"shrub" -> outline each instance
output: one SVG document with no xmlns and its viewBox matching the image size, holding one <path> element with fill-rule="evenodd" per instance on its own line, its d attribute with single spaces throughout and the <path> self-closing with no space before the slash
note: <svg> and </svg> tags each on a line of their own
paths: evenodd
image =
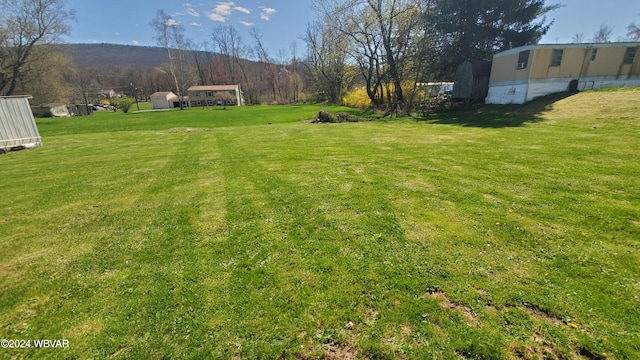
<svg viewBox="0 0 640 360">
<path fill-rule="evenodd" d="M 343 105 L 355 108 L 366 109 L 371 107 L 372 103 L 368 95 L 365 87 L 361 87 L 353 90 L 345 95 L 342 100 Z"/>
<path fill-rule="evenodd" d="M 368 95 L 365 87 L 359 87 L 346 94 L 342 99 L 343 105 L 361 109 L 367 109 L 372 106 L 372 102 Z M 409 96 L 413 90 L 414 85 L 409 82 L 402 83 L 402 90 L 406 101 L 409 101 Z M 422 89 L 417 89 L 414 98 L 420 99 L 425 97 L 425 91 Z M 385 88 L 381 104 L 386 104 L 387 86 Z M 394 92 L 394 84 L 388 84 L 389 91 Z"/>
<path fill-rule="evenodd" d="M 122 97 L 117 99 L 116 98 L 115 103 L 117 108 L 122 110 L 124 113 L 128 113 L 128 112 L 131 107 L 135 102 L 136 101 L 132 98 L 125 96 Z"/>
<path fill-rule="evenodd" d="M 432 113 L 441 112 L 450 108 L 451 104 L 451 100 L 450 100 L 449 96 L 437 96 L 439 97 L 428 98 L 422 101 L 418 106 L 418 108 L 423 117 L 428 117 Z"/>
</svg>

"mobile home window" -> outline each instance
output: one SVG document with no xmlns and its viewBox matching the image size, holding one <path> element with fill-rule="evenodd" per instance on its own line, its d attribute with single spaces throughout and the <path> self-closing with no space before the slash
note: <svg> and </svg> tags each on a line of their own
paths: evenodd
<svg viewBox="0 0 640 360">
<path fill-rule="evenodd" d="M 527 68 L 530 51 L 531 50 L 526 50 L 528 51 L 523 51 L 519 53 L 517 68 L 518 69 L 525 69 Z"/>
<path fill-rule="evenodd" d="M 598 49 L 596 48 L 594 48 L 593 50 L 592 48 L 591 61 L 595 61 L 597 56 Z"/>
<path fill-rule="evenodd" d="M 635 57 L 637 51 L 637 47 L 627 47 L 625 53 L 623 60 L 623 64 L 632 64 Z"/>
<path fill-rule="evenodd" d="M 207 91 L 207 97 L 213 97 L 213 92 L 209 91 Z"/>
<path fill-rule="evenodd" d="M 560 66 L 562 61 L 563 53 L 563 49 L 554 49 L 552 53 L 551 62 L 550 61 L 550 66 Z"/>
</svg>

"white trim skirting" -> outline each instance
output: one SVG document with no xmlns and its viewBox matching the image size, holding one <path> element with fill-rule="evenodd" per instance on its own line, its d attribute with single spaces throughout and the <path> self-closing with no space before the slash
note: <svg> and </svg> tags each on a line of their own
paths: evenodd
<svg viewBox="0 0 640 360">
<path fill-rule="evenodd" d="M 632 86 L 640 86 L 640 76 L 630 76 L 623 79 L 613 76 L 611 77 L 593 77 L 578 79 L 562 78 L 525 81 L 506 82 L 490 84 L 489 87 L 488 95 L 485 101 L 488 104 L 522 104 L 539 97 L 559 92 L 568 91 L 570 82 L 574 80 L 578 80 L 578 85 L 577 89 L 581 91 L 588 90 L 606 88 Z"/>
</svg>

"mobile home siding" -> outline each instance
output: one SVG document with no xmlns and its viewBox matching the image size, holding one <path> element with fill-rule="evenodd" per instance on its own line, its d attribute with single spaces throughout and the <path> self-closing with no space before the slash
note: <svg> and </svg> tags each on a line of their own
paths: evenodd
<svg viewBox="0 0 640 360">
<path fill-rule="evenodd" d="M 493 61 L 492 69 L 490 78 L 490 82 L 525 82 L 529 79 L 531 71 L 532 61 L 534 53 L 532 50 L 529 54 L 529 58 L 527 63 L 527 67 L 523 69 L 518 69 L 517 66 L 520 51 L 506 56 L 499 57 L 495 57 Z"/>
<path fill-rule="evenodd" d="M 494 58 L 489 91 L 486 102 L 499 104 L 514 103 L 523 103 L 548 94 L 569 90 L 570 83 L 575 82 L 577 90 L 582 90 L 624 86 L 640 86 L 640 50 L 636 50 L 635 56 L 630 64 L 622 64 L 628 47 L 639 47 L 639 43 L 608 43 L 601 44 L 540 45 L 523 47 L 496 54 Z M 526 50 L 531 50 L 530 57 L 526 69 L 517 70 L 518 54 Z M 562 59 L 559 63 L 551 61 L 555 50 L 556 55 L 562 49 Z M 594 49 L 598 49 L 593 60 Z"/>
<path fill-rule="evenodd" d="M 0 149 L 5 150 L 20 146 L 30 147 L 41 146 L 42 142 L 35 120 L 28 101 L 29 96 L 15 96 L 13 97 L 0 97 Z"/>
</svg>

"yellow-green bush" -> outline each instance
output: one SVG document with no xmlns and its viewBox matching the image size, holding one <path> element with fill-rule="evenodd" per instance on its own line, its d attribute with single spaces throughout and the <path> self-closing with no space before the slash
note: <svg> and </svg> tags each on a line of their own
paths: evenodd
<svg viewBox="0 0 640 360">
<path fill-rule="evenodd" d="M 373 105 L 368 95 L 365 87 L 360 87 L 349 92 L 343 97 L 342 101 L 345 106 L 363 109 L 369 108 Z M 402 86 L 403 93 L 406 101 L 408 101 L 408 97 L 413 90 L 413 84 L 409 82 L 404 82 Z M 417 89 L 414 99 L 422 99 L 425 97 L 425 93 L 423 89 Z M 386 103 L 387 86 L 385 86 L 384 94 L 382 103 Z M 393 93 L 395 88 L 393 84 L 389 84 L 388 87 L 389 91 Z"/>
<path fill-rule="evenodd" d="M 363 109 L 369 108 L 372 104 L 365 87 L 359 87 L 349 92 L 343 97 L 342 102 L 345 106 Z"/>
</svg>

